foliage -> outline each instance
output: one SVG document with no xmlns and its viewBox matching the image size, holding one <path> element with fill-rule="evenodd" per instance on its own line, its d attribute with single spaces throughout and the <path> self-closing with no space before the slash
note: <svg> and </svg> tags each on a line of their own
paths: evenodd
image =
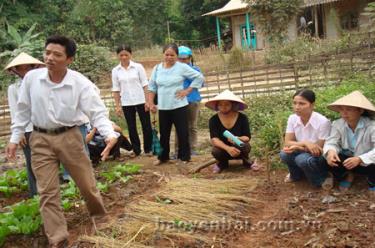
<svg viewBox="0 0 375 248">
<path fill-rule="evenodd" d="M 216 24 L 216 20 L 214 16 L 201 16 L 204 14 L 222 7 L 229 1 L 227 0 L 181 0 L 180 7 L 180 14 L 176 17 L 171 18 L 172 22 L 171 23 L 172 37 L 178 40 L 201 40 L 203 41 L 198 43 L 193 41 L 184 41 L 183 43 L 192 47 L 196 47 L 203 44 L 206 46 L 210 45 L 211 42 L 216 42 L 216 35 L 215 30 Z M 220 23 L 222 30 L 226 30 L 229 24 L 223 18 Z"/>
<path fill-rule="evenodd" d="M 166 29 L 167 7 L 170 0 L 140 0 L 136 1 L 128 0 L 98 0 L 94 1 L 88 0 L 57 0 L 53 1 L 47 0 L 32 1 L 28 0 L 18 0 L 16 1 L 5 1 L 0 11 L 2 18 L 0 21 L 0 30 L 7 23 L 11 23 L 16 29 L 25 30 L 35 22 L 38 23 L 38 30 L 43 32 L 46 37 L 53 34 L 60 33 L 74 38 L 77 42 L 87 44 L 92 43 L 96 43 L 110 47 L 113 47 L 120 43 L 125 42 L 135 46 L 145 47 L 157 43 L 162 43 L 166 34 Z"/>
<path fill-rule="evenodd" d="M 117 164 L 117 165 L 113 167 L 109 170 L 101 173 L 100 175 L 105 178 L 108 183 L 112 183 L 116 181 L 121 181 L 119 182 L 125 183 L 131 179 L 131 175 L 136 174 L 140 171 L 140 166 L 135 164 Z"/>
<path fill-rule="evenodd" d="M 334 40 L 322 40 L 314 38 L 309 35 L 305 34 L 300 35 L 296 40 L 289 42 L 285 44 L 276 44 L 272 47 L 266 51 L 265 62 L 271 64 L 276 64 L 308 59 L 309 56 L 324 54 L 332 54 L 346 52 L 355 47 L 362 46 L 369 42 L 373 42 L 373 37 L 370 41 L 368 36 L 364 36 L 356 33 L 342 33 L 341 38 Z"/>
<path fill-rule="evenodd" d="M 361 28 L 367 29 L 369 31 L 374 31 L 375 29 L 375 2 L 370 2 L 364 10 L 362 14 L 360 15 L 366 16 L 369 20 L 369 22 L 362 27 Z"/>
<path fill-rule="evenodd" d="M 25 52 L 33 56 L 37 57 L 41 57 L 41 53 L 43 45 L 43 42 L 39 39 L 40 33 L 33 34 L 36 26 L 36 22 L 22 35 L 16 28 L 9 24 L 7 26 L 7 32 L 5 36 L 5 40 L 0 45 L 4 47 L 4 46 L 9 48 L 5 51 L 0 54 L 0 58 L 11 59 L 15 57 L 22 52 Z"/>
<path fill-rule="evenodd" d="M 68 211 L 72 207 L 74 206 L 76 202 L 80 201 L 80 194 L 77 187 L 73 181 L 69 181 L 69 183 L 61 185 L 62 190 L 61 193 L 62 202 L 62 206 L 65 211 Z"/>
<path fill-rule="evenodd" d="M 5 208 L 6 212 L 0 214 L 0 246 L 2 245 L 6 237 L 7 236 L 13 234 L 32 234 L 38 230 L 42 223 L 41 217 L 39 211 L 39 200 L 36 196 L 35 198 L 12 205 Z"/>
<path fill-rule="evenodd" d="M 7 197 L 11 196 L 14 193 L 21 192 L 22 190 L 26 190 L 28 186 L 27 181 L 27 173 L 25 169 L 23 170 L 7 170 L 4 174 L 0 176 L 0 192 L 1 192 Z"/>
<path fill-rule="evenodd" d="M 242 49 L 237 47 L 233 47 L 235 48 L 232 48 L 229 55 L 228 62 L 227 62 L 230 67 L 241 67 L 244 63 L 244 57 Z"/>
<path fill-rule="evenodd" d="M 250 0 L 245 1 L 251 3 L 251 12 L 259 24 L 262 31 L 268 38 L 271 44 L 277 44 L 283 42 L 288 25 L 288 24 L 296 15 L 299 11 L 302 5 L 303 1 L 301 0 L 258 0 L 254 1 Z"/>
<path fill-rule="evenodd" d="M 71 68 L 78 71 L 86 76 L 95 83 L 98 83 L 103 77 L 109 73 L 116 63 L 117 63 L 112 54 L 107 48 L 99 46 L 95 44 L 91 44 L 87 45 L 80 45 L 78 48 L 77 53 L 75 57 L 74 63 L 72 64 Z"/>
</svg>

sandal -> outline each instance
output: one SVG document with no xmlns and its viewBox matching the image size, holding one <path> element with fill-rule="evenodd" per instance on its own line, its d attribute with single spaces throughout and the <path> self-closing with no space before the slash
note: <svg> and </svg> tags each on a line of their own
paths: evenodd
<svg viewBox="0 0 375 248">
<path fill-rule="evenodd" d="M 375 186 L 371 187 L 369 187 L 369 192 L 371 196 L 375 197 Z"/>
<path fill-rule="evenodd" d="M 326 190 L 330 190 L 334 187 L 333 186 L 334 183 L 332 174 L 329 173 L 327 177 L 325 179 L 321 185 L 322 189 Z"/>
<path fill-rule="evenodd" d="M 159 166 L 166 162 L 167 161 L 163 161 L 158 159 L 159 160 L 155 160 L 153 163 L 153 166 Z"/>
<path fill-rule="evenodd" d="M 215 164 L 212 170 L 213 173 L 217 174 L 221 172 L 221 168 L 216 164 Z"/>
<path fill-rule="evenodd" d="M 284 182 L 287 183 L 291 183 L 295 181 L 295 180 L 292 179 L 290 173 L 288 173 L 284 179 Z"/>
<path fill-rule="evenodd" d="M 352 183 L 354 179 L 354 177 L 352 173 L 349 173 L 345 179 L 339 182 L 339 187 L 340 191 L 344 191 L 344 192 L 349 190 L 352 185 Z"/>
<path fill-rule="evenodd" d="M 250 167 L 251 170 L 255 171 L 259 171 L 262 166 L 256 162 L 258 161 L 256 159 Z"/>
</svg>

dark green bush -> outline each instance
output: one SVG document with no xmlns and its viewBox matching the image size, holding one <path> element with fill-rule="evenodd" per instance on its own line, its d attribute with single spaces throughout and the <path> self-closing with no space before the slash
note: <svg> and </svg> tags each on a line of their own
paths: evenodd
<svg viewBox="0 0 375 248">
<path fill-rule="evenodd" d="M 111 73 L 112 68 L 117 64 L 116 59 L 114 59 L 113 55 L 107 48 L 98 46 L 94 44 L 88 45 L 79 45 L 76 56 L 71 68 L 80 72 L 86 76 L 97 85 L 101 79 L 105 76 Z"/>
</svg>

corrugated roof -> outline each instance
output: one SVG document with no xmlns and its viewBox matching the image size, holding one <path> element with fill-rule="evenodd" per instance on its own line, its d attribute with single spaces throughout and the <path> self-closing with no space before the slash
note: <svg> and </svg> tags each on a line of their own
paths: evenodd
<svg viewBox="0 0 375 248">
<path fill-rule="evenodd" d="M 212 16 L 221 15 L 226 13 L 235 11 L 246 10 L 248 7 L 248 3 L 245 3 L 241 0 L 231 0 L 223 7 L 219 9 L 206 13 L 201 16 L 205 16 L 210 15 Z"/>
<path fill-rule="evenodd" d="M 340 0 L 304 0 L 304 6 L 307 7 L 313 6 L 316 5 L 329 3 L 338 1 L 342 1 Z"/>
<path fill-rule="evenodd" d="M 244 11 L 248 8 L 250 4 L 246 3 L 241 0 L 230 0 L 225 6 L 219 9 L 203 14 L 202 16 L 217 16 L 227 14 L 231 12 L 235 12 Z M 343 1 L 341 0 L 304 0 L 304 7 L 308 7 L 316 5 L 329 3 L 339 1 Z"/>
</svg>

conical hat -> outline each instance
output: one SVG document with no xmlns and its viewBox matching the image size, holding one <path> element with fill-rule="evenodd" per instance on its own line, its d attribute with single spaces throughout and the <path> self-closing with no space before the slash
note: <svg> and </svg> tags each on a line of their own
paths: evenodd
<svg viewBox="0 0 375 248">
<path fill-rule="evenodd" d="M 247 108 L 248 107 L 246 103 L 239 97 L 229 90 L 226 90 L 221 93 L 205 103 L 205 106 L 213 110 L 217 110 L 217 105 L 218 101 L 223 101 L 223 100 L 236 102 L 239 103 L 239 110 L 243 110 Z"/>
<path fill-rule="evenodd" d="M 16 57 L 6 66 L 4 70 L 7 70 L 11 68 L 19 65 L 30 64 L 37 64 L 44 65 L 44 63 L 35 58 L 31 56 L 26 53 L 22 52 Z"/>
<path fill-rule="evenodd" d="M 353 91 L 353 92 L 343 97 L 328 105 L 328 108 L 334 111 L 339 112 L 339 106 L 349 106 L 361 108 L 368 111 L 372 113 L 375 113 L 375 108 L 373 104 L 359 91 Z"/>
</svg>

